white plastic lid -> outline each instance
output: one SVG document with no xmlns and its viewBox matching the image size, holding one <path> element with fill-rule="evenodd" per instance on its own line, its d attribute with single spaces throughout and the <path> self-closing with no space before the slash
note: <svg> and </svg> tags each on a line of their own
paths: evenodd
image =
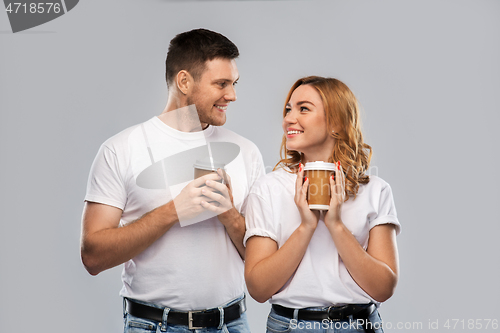
<svg viewBox="0 0 500 333">
<path fill-rule="evenodd" d="M 317 161 L 313 162 L 307 162 L 304 167 L 304 171 L 311 170 L 322 170 L 335 171 L 336 169 L 335 164 L 322 161 Z"/>
<path fill-rule="evenodd" d="M 224 169 L 225 165 L 224 163 L 218 162 L 210 159 L 210 156 L 207 156 L 204 158 L 196 161 L 194 165 L 194 169 L 195 168 L 202 170 L 216 171 L 218 168 Z"/>
</svg>

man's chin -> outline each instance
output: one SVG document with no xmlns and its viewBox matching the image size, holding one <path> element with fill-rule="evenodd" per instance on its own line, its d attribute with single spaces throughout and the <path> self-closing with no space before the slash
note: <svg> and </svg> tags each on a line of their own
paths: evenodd
<svg viewBox="0 0 500 333">
<path fill-rule="evenodd" d="M 226 116 L 218 118 L 213 118 L 206 122 L 207 123 L 210 125 L 215 126 L 220 126 L 224 125 L 226 121 Z"/>
<path fill-rule="evenodd" d="M 223 126 L 224 125 L 226 121 L 225 120 L 220 122 L 212 124 L 210 125 L 214 126 Z"/>
</svg>

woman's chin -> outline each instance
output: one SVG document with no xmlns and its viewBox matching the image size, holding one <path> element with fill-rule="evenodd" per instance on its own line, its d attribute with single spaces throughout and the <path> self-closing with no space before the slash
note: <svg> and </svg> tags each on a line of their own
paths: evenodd
<svg viewBox="0 0 500 333">
<path fill-rule="evenodd" d="M 287 144 L 286 146 L 287 150 L 292 151 L 300 152 L 299 149 L 300 148 L 293 145 L 289 145 Z"/>
</svg>

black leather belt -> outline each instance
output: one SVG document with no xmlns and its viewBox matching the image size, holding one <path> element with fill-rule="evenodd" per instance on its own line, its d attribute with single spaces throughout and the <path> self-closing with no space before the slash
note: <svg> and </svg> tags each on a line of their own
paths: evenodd
<svg viewBox="0 0 500 333">
<path fill-rule="evenodd" d="M 369 315 L 375 311 L 376 307 L 373 303 L 368 306 L 350 305 L 338 307 L 329 307 L 324 310 L 318 311 L 303 309 L 298 309 L 298 320 L 320 321 L 325 320 L 339 321 L 348 320 L 350 315 L 355 319 L 361 319 L 368 318 Z M 277 314 L 289 318 L 294 318 L 294 308 L 288 308 L 277 304 L 273 304 L 272 307 Z"/>
<path fill-rule="evenodd" d="M 371 303 L 370 305 L 366 306 L 355 305 L 351 304 L 339 307 L 329 307 L 324 310 L 316 311 L 304 309 L 298 309 L 298 320 L 317 321 L 329 320 L 334 321 L 342 321 L 350 319 L 351 315 L 353 320 L 362 319 L 365 332 L 374 332 L 371 324 L 370 326 L 368 318 L 376 309 L 375 304 Z M 294 312 L 296 309 L 292 308 L 288 308 L 277 304 L 273 304 L 272 307 L 277 314 L 288 318 L 294 318 Z"/>
<path fill-rule="evenodd" d="M 167 318 L 167 324 L 180 325 L 188 326 L 189 329 L 199 329 L 207 327 L 219 327 L 221 315 L 218 308 L 213 309 L 182 312 L 183 311 L 169 310 Z M 153 307 L 136 302 L 130 299 L 125 298 L 127 311 L 130 315 L 141 318 L 159 322 L 163 322 L 163 317 L 164 309 Z M 223 308 L 224 323 L 228 323 L 239 318 L 246 309 L 245 298 L 233 304 Z"/>
</svg>

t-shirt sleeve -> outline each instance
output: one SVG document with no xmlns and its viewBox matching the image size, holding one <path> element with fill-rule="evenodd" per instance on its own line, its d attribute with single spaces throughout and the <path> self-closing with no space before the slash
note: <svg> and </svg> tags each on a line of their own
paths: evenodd
<svg viewBox="0 0 500 333">
<path fill-rule="evenodd" d="M 260 152 L 256 146 L 254 146 L 254 150 L 252 152 L 252 156 L 250 160 L 250 167 L 251 169 L 248 175 L 249 178 L 248 181 L 250 191 L 254 183 L 260 178 L 265 175 L 265 169 L 262 156 Z M 241 211 L 245 217 L 246 208 L 248 204 L 248 196 L 244 198 L 241 208 Z"/>
<path fill-rule="evenodd" d="M 401 226 L 397 217 L 397 215 L 393 197 L 392 192 L 390 185 L 386 184 L 382 189 L 380 193 L 379 203 L 378 208 L 377 214 L 370 220 L 370 229 L 378 225 L 385 224 L 394 224 L 396 228 L 396 234 L 399 234 L 401 231 Z"/>
<path fill-rule="evenodd" d="M 126 203 L 126 192 L 122 176 L 121 177 L 118 160 L 116 153 L 105 145 L 102 145 L 92 165 L 87 185 L 87 192 L 84 200 L 87 201 L 100 203 L 116 207 L 123 210 Z"/>
<path fill-rule="evenodd" d="M 245 247 L 248 239 L 253 236 L 269 237 L 270 238 L 277 242 L 277 233 L 273 224 L 273 213 L 270 204 L 261 196 L 255 193 L 250 193 L 245 212 L 246 231 L 243 242 Z"/>
<path fill-rule="evenodd" d="M 263 158 L 259 150 L 258 149 L 255 153 L 256 156 L 254 160 L 254 171 L 253 180 L 254 182 L 258 179 L 265 175 L 265 169 L 264 165 Z"/>
</svg>

